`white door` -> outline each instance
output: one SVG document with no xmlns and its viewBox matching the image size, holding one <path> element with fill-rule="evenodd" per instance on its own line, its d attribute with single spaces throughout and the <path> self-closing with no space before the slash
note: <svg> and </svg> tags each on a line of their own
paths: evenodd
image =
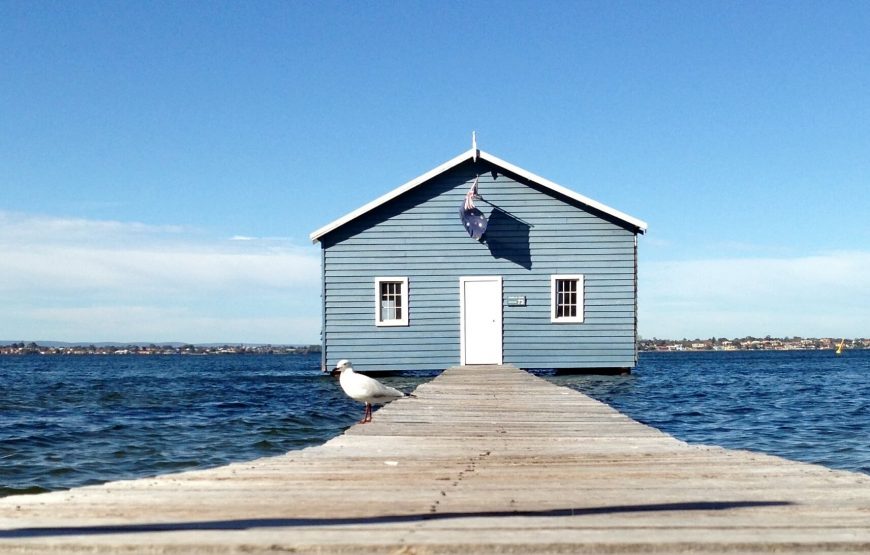
<svg viewBox="0 0 870 555">
<path fill-rule="evenodd" d="M 477 364 L 502 364 L 502 278 L 497 276 L 460 277 L 461 343 L 461 365 Z"/>
</svg>

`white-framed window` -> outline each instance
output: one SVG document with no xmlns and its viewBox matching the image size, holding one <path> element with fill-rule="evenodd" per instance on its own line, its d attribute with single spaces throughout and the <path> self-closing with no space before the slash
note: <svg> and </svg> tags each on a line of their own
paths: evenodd
<svg viewBox="0 0 870 555">
<path fill-rule="evenodd" d="M 376 277 L 375 282 L 375 326 L 408 326 L 408 277 Z"/>
<path fill-rule="evenodd" d="M 584 276 L 577 274 L 572 275 L 551 275 L 551 321 L 557 323 L 582 323 L 584 315 Z"/>
</svg>

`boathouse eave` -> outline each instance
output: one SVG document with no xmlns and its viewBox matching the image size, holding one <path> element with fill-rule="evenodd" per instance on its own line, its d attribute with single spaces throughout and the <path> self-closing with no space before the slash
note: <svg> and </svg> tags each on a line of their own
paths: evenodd
<svg viewBox="0 0 870 555">
<path fill-rule="evenodd" d="M 309 235 L 313 244 L 320 241 L 322 237 L 361 216 L 470 159 L 476 157 L 552 191 L 609 215 L 637 229 L 637 232 L 642 234 L 647 231 L 647 223 L 553 182 L 483 151 L 472 148 L 450 160 L 330 223 L 316 230 Z"/>
</svg>

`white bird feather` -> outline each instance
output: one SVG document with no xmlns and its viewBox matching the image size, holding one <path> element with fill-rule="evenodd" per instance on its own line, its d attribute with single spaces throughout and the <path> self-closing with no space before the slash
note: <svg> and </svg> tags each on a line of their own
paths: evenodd
<svg viewBox="0 0 870 555">
<path fill-rule="evenodd" d="M 399 398 L 411 396 L 393 387 L 387 386 L 372 378 L 355 372 L 349 360 L 340 360 L 334 369 L 341 372 L 339 381 L 342 389 L 350 398 L 365 404 L 365 413 L 361 423 L 371 422 L 371 415 L 372 405 L 382 405 Z"/>
</svg>

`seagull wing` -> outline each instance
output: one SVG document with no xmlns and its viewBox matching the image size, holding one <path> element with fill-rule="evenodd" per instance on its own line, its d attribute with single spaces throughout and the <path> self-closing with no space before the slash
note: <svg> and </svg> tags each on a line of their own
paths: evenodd
<svg viewBox="0 0 870 555">
<path fill-rule="evenodd" d="M 405 394 L 397 389 L 385 385 L 370 377 L 360 374 L 354 372 L 348 379 L 343 381 L 342 386 L 348 396 L 358 401 L 379 404 L 405 396 Z"/>
<path fill-rule="evenodd" d="M 374 379 L 367 376 L 359 376 L 365 379 L 365 388 L 368 395 L 371 400 L 368 402 L 382 402 L 391 400 L 405 396 L 403 392 L 395 388 L 385 385 Z"/>
</svg>

